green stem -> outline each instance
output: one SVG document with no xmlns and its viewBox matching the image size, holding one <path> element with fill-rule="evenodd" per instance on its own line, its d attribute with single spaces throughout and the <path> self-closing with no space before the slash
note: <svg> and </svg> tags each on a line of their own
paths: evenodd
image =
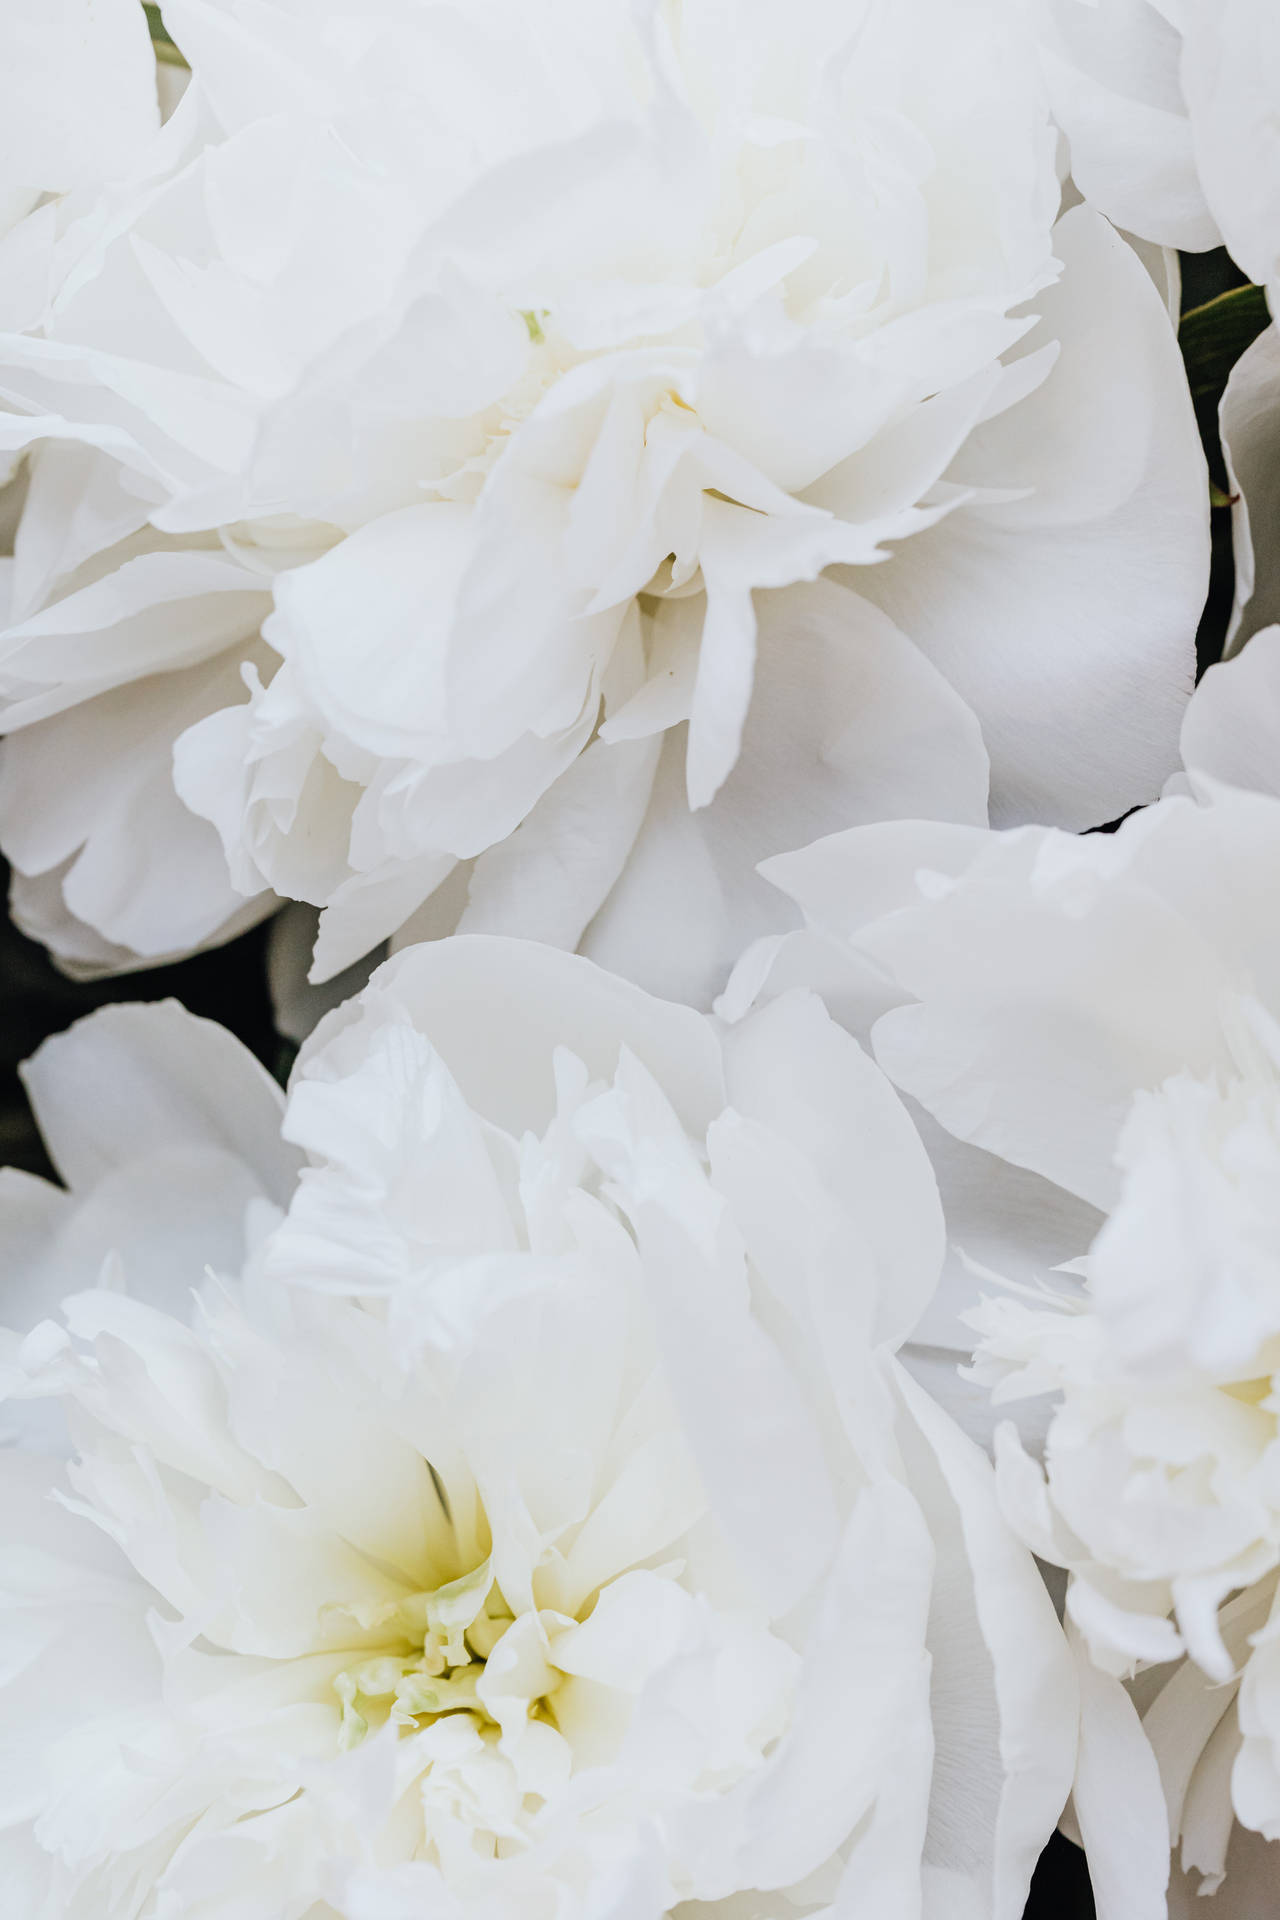
<svg viewBox="0 0 1280 1920">
<path fill-rule="evenodd" d="M 143 9 L 146 16 L 157 62 L 184 69 L 190 67 L 188 62 L 169 34 L 163 22 L 160 6 L 143 0 Z"/>
</svg>

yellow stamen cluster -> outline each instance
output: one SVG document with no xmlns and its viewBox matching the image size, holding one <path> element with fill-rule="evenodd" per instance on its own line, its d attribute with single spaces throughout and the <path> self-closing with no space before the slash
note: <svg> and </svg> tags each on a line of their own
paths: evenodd
<svg viewBox="0 0 1280 1920">
<path fill-rule="evenodd" d="M 364 1628 L 387 1628 L 388 1649 L 339 1674 L 333 1684 L 343 1708 L 341 1744 L 345 1750 L 360 1744 L 374 1724 L 419 1725 L 443 1714 L 464 1711 L 491 1718 L 476 1691 L 486 1660 L 513 1620 L 495 1583 L 488 1559 L 474 1571 L 436 1589 L 372 1608 L 356 1605 L 342 1608 Z"/>
</svg>

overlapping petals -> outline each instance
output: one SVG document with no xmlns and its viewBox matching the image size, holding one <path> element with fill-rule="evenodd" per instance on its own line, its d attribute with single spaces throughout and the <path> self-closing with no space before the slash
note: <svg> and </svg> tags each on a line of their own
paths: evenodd
<svg viewBox="0 0 1280 1920">
<path fill-rule="evenodd" d="M 988 1243 L 967 1249 L 978 1262 L 1003 1245 L 1019 1252 L 969 1276 L 969 1294 L 991 1296 L 967 1322 L 982 1335 L 977 1379 L 1044 1441 L 1044 1478 L 1007 1425 L 996 1438 L 1005 1507 L 1040 1556 L 1072 1571 L 1067 1609 L 1073 1635 L 1105 1673 L 1120 1677 L 1187 1659 L 1138 1690 L 1160 1775 L 1122 1697 L 1091 1680 L 1085 1706 L 1098 1720 L 1082 1748 L 1085 1792 L 1076 1799 L 1103 1911 L 1163 1912 L 1162 1846 L 1126 1857 L 1130 1833 L 1150 1831 L 1153 1794 L 1162 1787 L 1182 1867 L 1211 1892 L 1225 1873 L 1235 1819 L 1268 1842 L 1280 1839 L 1273 1608 L 1280 1543 L 1276 1374 L 1280 1363 L 1280 930 L 1269 880 L 1280 854 L 1280 800 L 1274 751 L 1280 695 L 1280 629 L 1268 629 L 1206 677 L 1186 713 L 1182 788 L 1108 835 L 1074 839 L 1037 829 L 994 835 L 907 824 L 840 835 L 770 868 L 804 905 L 822 949 L 867 967 L 875 1053 L 894 1079 L 961 1141 L 1020 1170 L 1025 1192 L 998 1184 L 985 1194 Z M 1051 1181 L 1084 1232 L 1035 1269 L 1056 1210 L 1034 1196 Z"/>
<path fill-rule="evenodd" d="M 5 1820 L 37 1911 L 117 1920 L 140 1911 L 388 1920 L 412 1910 L 660 1914 L 687 1900 L 730 1912 L 745 1889 L 831 1911 L 1020 1916 L 1030 1872 L 1071 1781 L 1076 1715 L 1070 1660 L 1030 1557 L 999 1518 L 990 1466 L 914 1385 L 893 1356 L 936 1283 L 943 1224 L 927 1155 L 888 1082 L 810 994 L 784 997 L 730 1032 L 553 949 L 476 937 L 409 949 L 320 1027 L 299 1060 L 282 1124 L 273 1087 L 223 1033 L 170 1007 L 107 1010 L 47 1046 L 29 1081 L 69 1193 L 24 1181 L 0 1195 L 0 1222 L 25 1259 L 25 1315 L 0 1354 L 8 1413 L 65 1406 L 70 1440 L 0 1453 L 7 1537 L 5 1644 Z"/>
<path fill-rule="evenodd" d="M 27 236 L 47 295 L 17 307 L 0 347 L 3 446 L 32 452 L 0 676 L 23 783 L 62 779 L 88 731 L 110 791 L 67 799 L 64 829 L 35 843 L 0 797 L 0 834 L 18 871 L 16 913 L 71 966 L 102 969 L 219 939 L 282 895 L 323 909 L 313 972 L 329 978 L 401 930 L 519 933 L 586 950 L 655 988 L 707 1002 L 777 904 L 754 872 L 759 860 L 851 823 L 906 813 L 974 822 L 1032 817 L 1085 827 L 1152 796 L 1172 766 L 1207 558 L 1201 460 L 1168 316 L 1136 256 L 1093 211 L 1057 216 L 1059 193 L 1035 44 L 1013 0 L 845 6 L 589 5 L 444 7 L 172 0 L 165 18 L 194 66 L 193 85 L 133 173 L 92 211 Z M 651 933 L 656 888 L 679 914 L 679 954 Z M 141 794 L 134 721 L 153 772 Z"/>
<path fill-rule="evenodd" d="M 1273 108 L 1280 77 L 1280 25 L 1268 0 L 1039 0 L 1042 46 L 1055 114 L 1068 137 L 1072 174 L 1082 194 L 1122 227 L 1159 245 L 1197 251 L 1225 243 L 1240 266 L 1254 281 L 1274 287 L 1280 267 L 1280 152 Z"/>
</svg>

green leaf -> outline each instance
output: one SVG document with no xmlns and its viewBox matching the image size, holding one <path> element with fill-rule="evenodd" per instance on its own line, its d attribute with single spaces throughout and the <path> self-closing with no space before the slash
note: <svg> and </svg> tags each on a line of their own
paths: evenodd
<svg viewBox="0 0 1280 1920">
<path fill-rule="evenodd" d="M 162 63 L 186 69 L 189 64 L 169 34 L 163 22 L 160 6 L 143 0 L 143 9 L 146 16 L 157 60 Z"/>
<path fill-rule="evenodd" d="M 1251 284 L 1235 288 L 1183 314 L 1179 330 L 1179 339 L 1193 397 L 1219 396 L 1236 361 L 1271 322 L 1265 292 L 1261 286 Z"/>
</svg>

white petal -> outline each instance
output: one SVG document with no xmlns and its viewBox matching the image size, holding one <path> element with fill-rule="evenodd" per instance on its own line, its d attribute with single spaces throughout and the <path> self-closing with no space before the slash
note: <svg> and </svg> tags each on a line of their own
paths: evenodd
<svg viewBox="0 0 1280 1920">
<path fill-rule="evenodd" d="M 1203 188 L 1232 256 L 1255 282 L 1274 285 L 1280 276 L 1280 190 L 1280 140 L 1272 107 L 1280 84 L 1280 32 L 1267 0 L 1222 0 L 1211 9 L 1189 8 L 1179 75 L 1192 120 L 1196 158 Z"/>
<path fill-rule="evenodd" d="M 858 584 L 936 664 L 977 714 L 992 762 L 992 817 L 1001 823 L 1033 818 L 1077 828 L 1105 821 L 1154 796 L 1176 761 L 1177 727 L 1194 672 L 1194 633 L 1206 589 L 1209 546 L 1204 465 L 1174 334 L 1159 296 L 1131 251 L 1096 215 L 1079 208 L 1059 222 L 1055 244 L 1067 267 L 1059 287 L 1041 297 L 1042 327 L 1062 339 L 1061 358 L 1038 391 L 970 437 L 949 478 L 1031 490 L 1007 504 L 964 507 L 903 545 L 890 565 L 860 573 Z M 1137 545 L 1149 557 L 1140 580 L 1131 574 L 1129 558 Z M 1062 426 L 1070 418 L 1069 455 L 1064 456 Z"/>
<path fill-rule="evenodd" d="M 145 23 L 129 0 L 51 0 L 36 13 L 11 20 L 0 92 L 0 175 L 6 184 L 0 202 L 0 228 L 27 211 L 43 193 L 61 194 L 99 183 L 137 161 L 159 125 L 154 60 Z"/>
<path fill-rule="evenodd" d="M 1164 1797 L 1154 1755 L 1143 1733 L 1137 1711 L 1118 1680 L 1097 1670 L 1076 1642 L 1081 1711 L 1079 1757 L 1073 1793 L 1074 1807 L 1087 1856 L 1099 1920 L 1165 1920 L 1165 1893 L 1169 1876 L 1169 1829 Z"/>
<path fill-rule="evenodd" d="M 975 718 L 926 659 L 870 603 L 827 580 L 755 596 L 760 627 L 754 692 L 737 763 L 711 805 L 691 815 L 682 789 L 680 735 L 666 741 L 646 819 L 622 875 L 583 939 L 583 952 L 658 992 L 706 1006 L 723 984 L 731 966 L 750 940 L 779 926 L 777 892 L 753 871 L 760 862 L 856 822 L 910 815 L 985 822 L 987 763 Z"/>
<path fill-rule="evenodd" d="M 478 856 L 471 876 L 466 906 L 457 924 L 460 934 L 502 933 L 574 949 L 624 867 L 648 806 L 661 748 L 660 735 L 632 741 L 594 741 L 556 780 L 508 838 Z"/>
<path fill-rule="evenodd" d="M 471 550 L 472 516 L 465 507 L 442 502 L 382 516 L 309 565 L 284 574 L 275 583 L 276 610 L 266 629 L 273 645 L 294 663 L 303 687 L 328 729 L 373 752 L 391 758 L 449 743 L 450 729 L 445 694 L 450 624 L 459 583 Z"/>
<path fill-rule="evenodd" d="M 172 760 L 175 740 L 192 721 L 241 691 L 235 655 L 177 673 L 152 677 L 30 726 L 6 742 L 0 761 L 0 839 L 18 872 L 36 876 L 68 864 L 58 876 L 64 909 L 108 944 L 154 960 L 192 949 L 241 929 L 271 909 L 269 895 L 250 905 L 232 883 L 215 828 L 188 811 L 174 789 Z"/>
<path fill-rule="evenodd" d="M 179 669 L 211 658 L 229 645 L 251 639 L 270 604 L 259 579 L 221 553 L 163 551 L 139 555 L 96 581 L 9 628 L 0 645 L 0 682 L 7 695 L 4 718 L 7 730 L 42 719 L 101 692 L 162 670 Z"/>
<path fill-rule="evenodd" d="M 173 1001 L 150 1005 L 104 1007 L 44 1044 L 24 1068 L 24 1079 L 50 1153 L 64 1180 L 74 1189 L 89 1188 L 114 1169 L 180 1145 L 222 1152 L 244 1161 L 276 1204 L 286 1206 L 296 1177 L 297 1155 L 280 1140 L 283 1094 L 249 1052 L 216 1023 L 194 1017 Z"/>
<path fill-rule="evenodd" d="M 687 1129 L 698 1138 L 725 1103 L 720 1054 L 710 1023 L 688 1009 L 660 1001 L 582 959 L 533 943 L 480 935 L 428 943 L 398 954 L 374 975 L 367 996 L 375 1007 L 380 994 L 403 1006 L 443 1058 L 471 1107 L 518 1138 L 527 1128 L 542 1134 L 555 1111 L 554 1052 L 563 1045 L 583 1060 L 591 1077 L 611 1078 L 624 1045 L 656 1073 Z M 359 1047 L 359 1004 L 338 1010 L 321 1023 L 300 1056 L 299 1072 L 321 1058 L 330 1044 Z"/>
<path fill-rule="evenodd" d="M 929 1638 L 933 1657 L 932 1704 L 938 1748 L 932 1816 L 925 1857 L 970 1877 L 982 1892 L 994 1920 L 1019 1920 L 1037 1859 L 1060 1815 L 1070 1788 L 1076 1753 L 1078 1698 L 1071 1657 L 1034 1562 L 999 1513 L 994 1476 L 985 1458 L 898 1368 L 894 1375 L 909 1434 L 903 1444 L 909 1463 L 924 1449 L 929 1468 L 915 1467 L 912 1480 L 930 1523 L 939 1554 Z M 952 1798 L 966 1811 L 960 1821 L 948 1803 Z M 975 1696 L 980 1686 L 987 1704 L 980 1713 Z"/>
<path fill-rule="evenodd" d="M 1041 13 L 1046 22 L 1046 63 L 1055 112 L 1069 139 L 1073 179 L 1083 195 L 1118 225 L 1162 244 L 1197 251 L 1217 245 L 1219 237 L 1197 174 L 1191 125 L 1177 75 L 1182 39 L 1163 7 L 1148 0 L 1114 0 L 1106 7 L 1092 7 L 1084 0 L 1051 0 Z"/>
<path fill-rule="evenodd" d="M 1232 494 L 1236 495 L 1232 513 L 1236 572 L 1235 599 L 1230 644 L 1235 649 L 1259 629 L 1280 620 L 1280 589 L 1275 532 L 1280 522 L 1280 331 L 1273 325 L 1264 330 L 1232 367 L 1218 413 Z"/>
<path fill-rule="evenodd" d="M 853 1849 L 832 1912 L 868 1920 L 873 1913 L 909 1913 L 917 1893 L 933 1756 L 927 1701 L 928 1670 L 923 1644 L 932 1556 L 919 1509 L 906 1489 L 888 1480 L 867 1486 L 850 1515 L 811 1635 L 791 1727 L 755 1779 L 707 1807 L 696 1830 L 706 1869 L 723 1873 L 726 1887 L 783 1886 L 817 1867 L 856 1828 Z"/>
<path fill-rule="evenodd" d="M 937 1287 L 945 1241 L 942 1211 L 929 1158 L 902 1103 L 880 1071 L 812 996 L 790 993 L 743 1021 L 725 1037 L 726 1083 L 730 1104 L 791 1143 L 813 1167 L 870 1250 L 876 1307 L 868 1332 L 873 1343 L 898 1346 L 915 1326 Z"/>
<path fill-rule="evenodd" d="M 657 1340 L 673 1396 L 716 1517 L 747 1572 L 756 1605 L 770 1618 L 786 1612 L 811 1592 L 834 1552 L 838 1515 L 817 1429 L 800 1382 L 751 1308 L 744 1251 L 728 1210 L 706 1181 L 658 1088 L 633 1057 L 623 1056 L 613 1091 L 596 1099 L 579 1114 L 575 1130 L 607 1175 L 635 1235 Z"/>
<path fill-rule="evenodd" d="M 1186 710 L 1182 731 L 1182 755 L 1190 774 L 1205 773 L 1216 781 L 1280 797 L 1280 768 L 1277 764 L 1276 743 L 1280 736 L 1280 625 L 1260 630 L 1233 660 L 1209 667 Z"/>
<path fill-rule="evenodd" d="M 884 1015 L 875 1031 L 875 1052 L 893 1080 L 919 1098 L 951 1132 L 1051 1179 L 1095 1206 L 1111 1206 L 1119 1188 L 1112 1152 L 1134 1092 L 1184 1069 L 1197 1073 L 1231 1067 L 1218 1011 L 1244 975 L 1265 975 L 1274 938 L 1272 905 L 1250 878 L 1280 833 L 1280 809 L 1273 800 L 1225 792 L 1213 808 L 1197 808 L 1185 799 L 1163 801 L 1106 838 L 1069 839 L 1030 831 L 995 837 L 966 882 L 914 914 L 900 912 L 859 936 L 859 943 L 923 1003 Z M 1005 874 L 992 892 L 978 875 Z M 1052 1102 L 1039 1097 L 1048 1084 L 1056 1090 Z"/>
</svg>

